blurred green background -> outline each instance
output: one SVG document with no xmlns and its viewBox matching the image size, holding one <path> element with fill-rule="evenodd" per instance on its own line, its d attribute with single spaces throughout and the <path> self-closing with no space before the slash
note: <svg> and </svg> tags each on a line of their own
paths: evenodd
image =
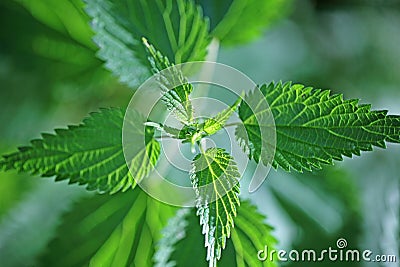
<svg viewBox="0 0 400 267">
<path fill-rule="evenodd" d="M 39 137 L 40 133 L 80 122 L 84 116 L 100 107 L 126 106 L 133 91 L 120 83 L 102 65 L 95 55 L 97 48 L 91 40 L 93 35 L 81 0 L 0 0 L 0 152 L 12 152 L 16 146 L 27 144 L 30 139 Z M 343 93 L 346 98 L 360 98 L 362 103 L 372 103 L 374 109 L 387 109 L 393 114 L 400 114 L 400 1 L 388 0 L 313 1 L 301 0 L 294 2 L 290 14 L 269 27 L 261 37 L 252 42 L 235 46 L 221 46 L 218 53 L 218 61 L 237 68 L 259 83 L 281 80 L 299 82 L 318 88 L 331 89 L 336 93 Z M 346 238 L 350 248 L 369 249 L 376 254 L 395 254 L 399 260 L 400 145 L 389 145 L 387 150 L 377 149 L 372 153 L 363 153 L 362 157 L 347 159 L 321 171 L 302 174 L 272 171 L 262 188 L 250 197 L 268 217 L 268 222 L 275 227 L 275 235 L 279 241 L 278 248 L 313 248 L 317 250 L 335 246 L 337 238 Z M 66 182 L 54 183 L 51 178 L 42 179 L 12 172 L 0 172 L 0 266 L 30 266 L 52 238 L 64 212 L 82 196 L 92 194 L 77 186 L 68 186 Z M 326 262 L 322 263 L 294 263 L 286 266 L 400 266 L 396 264 Z M 211 1 L 202 1 L 206 15 Z"/>
</svg>

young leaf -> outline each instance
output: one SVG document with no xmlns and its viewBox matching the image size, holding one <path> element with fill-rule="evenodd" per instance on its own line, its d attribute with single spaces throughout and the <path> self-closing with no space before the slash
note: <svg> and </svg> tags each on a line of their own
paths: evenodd
<svg viewBox="0 0 400 267">
<path fill-rule="evenodd" d="M 149 44 L 147 40 L 143 38 L 143 42 L 149 55 L 149 62 L 151 63 L 153 74 L 160 74 L 157 77 L 163 96 L 162 100 L 170 111 L 174 112 L 175 116 L 183 123 L 187 125 L 192 124 L 194 115 L 193 108 L 189 96 L 193 90 L 193 86 L 186 79 L 180 69 L 169 62 L 168 58 L 164 56 L 160 52 L 155 49 L 153 45 Z"/>
<path fill-rule="evenodd" d="M 160 125 L 159 128 L 172 137 L 179 139 L 183 139 L 183 142 L 194 144 L 202 138 L 210 135 L 214 134 L 223 128 L 226 122 L 237 108 L 241 101 L 241 98 L 238 98 L 234 104 L 221 112 L 214 117 L 208 118 L 205 122 L 201 124 L 194 122 L 189 125 L 185 125 L 182 129 L 178 129 L 171 127 L 167 125 Z"/>
<path fill-rule="evenodd" d="M 221 112 L 214 117 L 213 118 L 209 118 L 204 122 L 203 127 L 204 132 L 208 135 L 210 135 L 214 134 L 223 128 L 228 119 L 229 119 L 238 106 L 241 102 L 242 98 L 240 96 L 235 102 L 233 105 L 226 109 Z"/>
<path fill-rule="evenodd" d="M 400 143 L 400 116 L 394 115 L 387 115 L 387 111 L 370 111 L 370 105 L 359 105 L 357 100 L 343 100 L 342 95 L 330 95 L 330 91 L 326 90 L 315 89 L 298 84 L 282 83 L 272 84 L 263 85 L 260 89 L 269 104 L 275 120 L 276 134 L 276 150 L 273 167 L 279 166 L 288 171 L 292 168 L 298 171 L 305 169 L 310 170 L 314 168 L 320 169 L 322 164 L 332 164 L 332 160 L 342 160 L 342 156 L 360 155 L 360 151 L 371 151 L 373 146 L 385 148 L 385 142 Z M 274 127 L 270 125 L 258 125 L 254 115 L 247 104 L 242 104 L 239 109 L 239 116 L 244 124 L 245 132 L 238 128 L 237 133 L 238 139 L 251 151 L 250 156 L 257 161 L 264 160 L 259 156 L 262 146 L 269 146 L 269 140 L 261 140 L 259 133 L 261 127 Z M 252 92 L 246 96 L 245 101 L 254 101 Z"/>
<path fill-rule="evenodd" d="M 57 266 L 61 267 L 74 266 L 152 266 L 152 259 L 155 248 L 155 243 L 159 238 L 160 232 L 176 209 L 153 199 L 138 188 L 137 190 L 119 193 L 112 196 L 106 195 L 94 195 L 78 202 L 71 211 L 66 214 L 54 238 L 48 245 L 47 249 L 38 260 L 38 266 Z"/>
<path fill-rule="evenodd" d="M 143 147 L 131 152 L 136 156 L 131 160 L 129 172 L 122 149 L 122 126 L 125 113 L 120 109 L 104 109 L 97 113 L 93 113 L 78 126 L 70 126 L 66 129 L 55 129 L 56 134 L 43 134 L 42 139 L 32 140 L 31 146 L 19 148 L 19 152 L 3 156 L 0 162 L 0 169 L 14 169 L 35 174 L 40 174 L 45 177 L 56 176 L 56 180 L 69 179 L 71 183 L 87 184 L 87 189 L 113 193 L 135 187 L 137 180 L 147 176 L 156 163 L 160 150 L 160 145 L 153 137 L 154 130 L 147 127 L 144 133 L 144 127 L 137 127 L 131 134 L 132 139 L 144 143 Z M 137 113 L 135 124 L 144 124 L 144 119 Z"/>
<path fill-rule="evenodd" d="M 121 81 L 134 88 L 148 76 L 151 66 L 147 61 L 145 48 L 141 45 L 141 38 L 146 37 L 151 43 L 156 44 L 161 53 L 177 64 L 190 61 L 203 60 L 206 54 L 206 50 L 210 40 L 208 32 L 208 20 L 203 17 L 202 10 L 191 1 L 177 0 L 134 1 L 126 0 L 116 1 L 106 0 L 87 0 L 87 12 L 92 18 L 92 27 L 96 34 L 94 40 L 100 48 L 98 55 L 102 60 L 106 61 L 106 68 L 119 77 Z"/>
<path fill-rule="evenodd" d="M 271 235 L 272 229 L 269 225 L 265 224 L 265 217 L 257 211 L 257 208 L 247 200 L 242 201 L 238 211 L 238 215 L 235 221 L 235 226 L 231 232 L 232 238 L 228 239 L 226 247 L 218 264 L 219 267 L 244 266 L 264 267 L 277 267 L 277 262 L 275 256 L 272 260 L 261 261 L 257 258 L 258 250 L 264 250 L 266 245 L 269 251 L 274 250 L 277 240 Z M 181 209 L 176 214 L 176 216 L 170 219 L 167 225 L 163 230 L 163 237 L 158 243 L 157 249 L 154 258 L 157 267 L 172 266 L 181 266 L 202 267 L 207 266 L 206 258 L 206 254 L 204 250 L 198 251 L 196 256 L 199 260 L 193 261 L 192 248 L 198 246 L 203 240 L 201 233 L 201 229 L 197 217 L 192 209 Z M 260 256 L 265 257 L 264 253 Z"/>
<path fill-rule="evenodd" d="M 231 229 L 234 225 L 234 218 L 238 212 L 236 210 L 240 203 L 238 196 L 239 192 L 239 180 L 240 175 L 232 156 L 223 149 L 219 148 L 211 148 L 206 151 L 197 155 L 194 159 L 191 181 L 197 196 L 197 213 L 200 217 L 200 223 L 203 227 L 202 231 L 205 236 L 205 245 L 207 248 L 207 259 L 211 266 L 216 266 L 216 262 L 221 256 L 221 251 L 226 245 L 226 239 L 230 237 Z"/>
</svg>

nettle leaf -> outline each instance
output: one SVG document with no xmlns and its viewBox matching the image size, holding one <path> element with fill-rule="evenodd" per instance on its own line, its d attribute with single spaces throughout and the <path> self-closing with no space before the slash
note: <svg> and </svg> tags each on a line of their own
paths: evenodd
<svg viewBox="0 0 400 267">
<path fill-rule="evenodd" d="M 274 257 L 272 261 L 268 259 L 264 261 L 260 261 L 257 256 L 259 250 L 264 250 L 266 245 L 269 251 L 274 250 L 277 242 L 272 235 L 272 227 L 265 223 L 265 216 L 258 212 L 256 207 L 247 200 L 242 201 L 238 210 L 238 215 L 235 221 L 235 226 L 231 231 L 232 237 L 226 241 L 226 248 L 218 264 L 220 267 L 243 266 L 259 267 L 257 266 L 273 267 L 277 266 L 277 259 Z M 201 233 L 201 227 L 198 223 L 198 219 L 195 213 L 192 209 L 182 209 L 177 212 L 175 216 L 169 220 L 167 225 L 163 230 L 163 237 L 158 243 L 156 252 L 154 259 L 157 267 L 183 266 L 200 267 L 207 266 L 205 250 L 196 251 L 197 260 L 193 262 L 193 248 L 203 241 L 203 237 Z"/>
<path fill-rule="evenodd" d="M 208 19 L 204 18 L 201 9 L 191 1 L 179 0 L 164 0 L 142 1 L 123 0 L 119 1 L 107 0 L 86 0 L 87 6 L 86 12 L 92 17 L 92 27 L 96 33 L 94 40 L 100 48 L 98 56 L 106 62 L 106 68 L 119 77 L 121 81 L 134 88 L 142 82 L 149 76 L 151 67 L 146 57 L 146 52 L 141 42 L 141 38 L 145 37 L 151 43 L 156 44 L 158 49 L 167 57 L 177 64 L 190 61 L 204 60 L 207 52 L 207 47 L 211 40 L 208 31 Z"/>
<path fill-rule="evenodd" d="M 322 164 L 332 164 L 332 160 L 342 160 L 342 156 L 360 155 L 360 151 L 371 151 L 374 145 L 385 149 L 385 142 L 400 143 L 400 116 L 387 114 L 386 110 L 371 111 L 371 106 L 364 104 L 358 105 L 358 99 L 344 100 L 342 95 L 331 95 L 329 90 L 315 89 L 298 84 L 284 83 L 271 84 L 263 85 L 260 89 L 269 104 L 275 120 L 276 134 L 276 150 L 273 167 L 279 166 L 288 171 L 292 168 L 298 171 L 309 170 L 313 168 L 320 169 Z M 273 127 L 269 125 L 258 125 L 250 108 L 243 102 L 239 109 L 239 116 L 244 124 L 245 132 L 238 128 L 236 134 L 245 146 L 245 150 L 250 151 L 250 157 L 258 161 L 263 159 L 259 157 L 262 145 L 268 146 L 268 140 L 263 140 L 263 145 L 259 133 L 261 127 Z M 252 92 L 245 97 L 246 101 L 254 101 Z"/>
<path fill-rule="evenodd" d="M 227 121 L 232 115 L 236 110 L 242 99 L 243 98 L 239 97 L 232 106 L 229 107 L 218 114 L 214 117 L 213 118 L 209 118 L 204 122 L 203 127 L 204 132 L 208 135 L 210 135 L 214 134 L 222 129 L 225 125 Z"/>
<path fill-rule="evenodd" d="M 192 123 L 194 118 L 193 109 L 189 96 L 193 90 L 192 84 L 188 82 L 179 68 L 173 64 L 169 62 L 168 58 L 162 55 L 161 52 L 156 50 L 153 45 L 149 44 L 147 40 L 143 38 L 143 42 L 149 55 L 148 59 L 151 64 L 153 73 L 158 75 L 156 77 L 160 86 L 161 91 L 163 95 L 162 99 L 168 110 L 172 111 L 181 122 L 187 125 Z"/>
<path fill-rule="evenodd" d="M 219 148 L 211 148 L 202 153 L 198 154 L 194 159 L 191 177 L 191 181 L 197 196 L 196 205 L 197 209 L 197 213 L 200 217 L 200 223 L 203 227 L 202 231 L 205 236 L 205 245 L 207 248 L 207 259 L 210 263 L 210 266 L 215 266 L 217 261 L 221 256 L 221 251 L 226 245 L 226 239 L 230 237 L 231 229 L 234 225 L 234 218 L 237 213 L 236 209 L 240 205 L 239 196 L 239 181 L 240 175 L 232 156 L 223 149 Z"/>
<path fill-rule="evenodd" d="M 55 129 L 56 134 L 42 134 L 42 139 L 31 140 L 31 146 L 19 148 L 19 152 L 3 156 L 0 162 L 0 167 L 6 170 L 13 169 L 34 174 L 40 174 L 45 177 L 56 176 L 56 180 L 69 179 L 70 183 L 88 184 L 86 189 L 114 193 L 120 190 L 125 191 L 136 186 L 136 181 L 146 176 L 154 167 L 160 152 L 160 144 L 153 138 L 154 130 L 148 126 L 144 132 L 144 127 L 138 126 L 144 124 L 144 118 L 137 114 L 137 121 L 133 122 L 136 128 L 132 127 L 131 138 L 140 142 L 145 142 L 144 146 L 132 152 L 135 156 L 130 163 L 131 172 L 129 172 L 122 149 L 122 127 L 124 116 L 122 109 L 104 109 L 99 112 L 93 113 L 78 126 L 70 126 L 66 129 Z"/>
<path fill-rule="evenodd" d="M 285 0 L 270 0 L 266 1 L 250 0 L 233 0 L 222 19 L 216 23 L 212 16 L 216 12 L 210 12 L 209 8 L 205 10 L 206 15 L 211 15 L 211 24 L 216 25 L 211 34 L 215 37 L 220 40 L 223 45 L 234 45 L 248 42 L 260 36 L 263 32 L 265 28 L 279 19 L 284 17 L 289 13 L 290 9 L 291 1 Z M 206 4 L 207 0 L 197 0 L 197 2 Z M 221 7 L 221 9 L 226 9 L 226 7 Z"/>
<path fill-rule="evenodd" d="M 65 214 L 62 222 L 55 236 L 38 260 L 39 266 L 127 266 L 152 266 L 152 260 L 155 249 L 155 243 L 160 237 L 161 229 L 165 226 L 167 221 L 177 209 L 153 199 L 141 190 L 137 190 L 111 195 L 95 195 L 78 201 L 73 209 Z"/>
</svg>

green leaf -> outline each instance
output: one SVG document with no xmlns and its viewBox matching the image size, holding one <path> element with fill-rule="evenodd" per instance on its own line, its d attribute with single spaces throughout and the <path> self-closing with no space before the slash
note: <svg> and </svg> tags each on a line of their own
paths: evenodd
<svg viewBox="0 0 400 267">
<path fill-rule="evenodd" d="M 211 0 L 195 0 L 195 1 L 198 5 L 202 6 L 204 13 L 209 19 L 210 21 L 210 29 L 213 30 L 223 18 L 227 12 L 233 1 L 234 0 L 221 0 L 217 1 Z"/>
<path fill-rule="evenodd" d="M 174 138 L 179 139 L 186 139 L 188 137 L 187 134 L 186 128 L 182 129 L 179 129 L 165 125 L 162 128 L 168 135 Z"/>
<path fill-rule="evenodd" d="M 27 175 L 21 175 L 14 172 L 9 172 L 7 173 L 2 173 L 1 176 L 0 199 L 0 220 L 2 220 L 4 215 L 13 208 L 15 208 L 15 204 L 19 202 L 24 196 L 35 188 L 36 182 L 31 179 L 27 179 Z"/>
<path fill-rule="evenodd" d="M 90 91 L 96 89 L 96 93 L 104 93 L 106 87 L 110 86 L 110 82 L 114 83 L 110 76 L 102 66 L 102 62 L 95 57 L 96 46 L 91 39 L 93 34 L 89 24 L 89 18 L 83 11 L 83 3 L 77 3 L 81 0 L 62 0 L 58 1 L 46 0 L 31 1 L 27 0 L 19 0 L 17 5 L 14 0 L 1 1 L 1 16 L 3 25 L 13 25 L 13 27 L 2 27 L 0 34 L 1 49 L 8 55 L 2 60 L 13 75 L 2 74 L 9 81 L 16 79 L 21 80 L 22 87 L 36 97 L 43 96 L 43 100 L 47 106 L 59 103 L 61 99 L 50 100 L 51 94 L 55 90 L 68 94 L 72 93 L 71 86 L 77 91 L 84 90 Z M 38 87 L 39 91 L 34 91 L 26 86 L 26 78 L 16 78 L 17 73 L 16 69 L 22 71 L 27 70 L 35 79 L 29 82 L 30 87 Z M 2 90 L 7 92 L 3 92 L 2 99 L 7 99 L 3 93 L 11 95 L 13 90 Z M 89 97 L 85 92 L 79 100 L 84 100 Z M 27 95 L 18 89 L 18 100 L 21 94 Z M 2 87 L 7 89 L 6 83 L 2 80 Z M 25 77 L 29 73 L 24 72 Z M 23 10 L 27 8 L 30 12 Z M 12 103 L 9 98 L 8 103 Z"/>
<path fill-rule="evenodd" d="M 227 240 L 226 248 L 218 264 L 220 267 L 243 266 L 259 267 L 257 266 L 273 267 L 277 266 L 275 257 L 273 261 L 262 261 L 258 260 L 257 255 L 258 251 L 264 249 L 266 245 L 269 251 L 274 250 L 277 242 L 272 235 L 272 227 L 265 223 L 265 217 L 256 210 L 258 209 L 247 200 L 242 201 L 241 205 L 238 209 L 238 215 L 235 221 L 235 226 L 231 232 L 232 238 Z M 197 261 L 193 261 L 193 248 L 203 241 L 203 237 L 201 234 L 201 227 L 198 223 L 198 219 L 193 209 L 181 209 L 176 214 L 176 216 L 170 219 L 167 225 L 163 230 L 163 237 L 158 243 L 157 250 L 154 258 L 157 267 L 176 266 L 181 266 L 202 267 L 207 266 L 206 258 L 206 254 L 204 250 L 196 252 Z"/>
<path fill-rule="evenodd" d="M 152 259 L 155 248 L 155 243 L 160 237 L 160 232 L 175 209 L 151 198 L 139 189 L 113 195 L 97 195 L 80 200 L 72 210 L 65 215 L 55 237 L 49 244 L 47 249 L 39 259 L 39 266 L 127 266 L 152 266 Z"/>
<path fill-rule="evenodd" d="M 179 139 L 183 139 L 183 142 L 188 142 L 194 144 L 202 138 L 216 133 L 224 127 L 226 122 L 237 108 L 240 103 L 242 98 L 240 96 L 233 105 L 224 110 L 215 116 L 216 117 L 209 118 L 202 123 L 198 123 L 194 122 L 179 129 L 174 128 L 167 125 L 160 125 L 159 128 L 172 137 Z"/>
<path fill-rule="evenodd" d="M 204 60 L 210 39 L 208 32 L 208 20 L 203 17 L 202 10 L 191 1 L 177 0 L 132 1 L 128 0 L 115 1 L 109 0 L 87 0 L 87 12 L 92 18 L 92 27 L 96 34 L 94 40 L 100 48 L 98 56 L 106 62 L 106 67 L 116 75 L 120 77 L 121 81 L 134 88 L 142 82 L 149 74 L 150 65 L 147 61 L 145 48 L 141 45 L 141 38 L 144 37 L 157 46 L 161 53 L 177 64 L 190 61 Z"/>
<path fill-rule="evenodd" d="M 225 15 L 212 31 L 211 34 L 215 37 L 220 40 L 223 45 L 234 45 L 248 42 L 256 38 L 262 34 L 264 29 L 279 19 L 284 17 L 289 13 L 291 1 L 289 0 L 270 0 L 266 1 L 250 0 L 233 0 L 233 1 Z M 207 2 L 203 0 L 199 2 Z M 211 22 L 213 19 L 211 16 Z M 212 23 L 214 26 L 215 22 Z"/>
<path fill-rule="evenodd" d="M 211 148 L 206 151 L 197 155 L 194 159 L 193 167 L 193 171 L 191 175 L 191 182 L 196 192 L 197 198 L 196 205 L 197 209 L 197 213 L 200 217 L 200 223 L 203 227 L 202 231 L 205 236 L 205 245 L 207 248 L 207 259 L 210 263 L 210 266 L 215 266 L 217 261 L 221 256 L 221 251 L 226 245 L 226 239 L 230 237 L 231 231 L 237 211 L 236 210 L 240 203 L 238 195 L 239 193 L 239 180 L 240 175 L 232 156 L 223 149 L 219 148 Z"/>
<path fill-rule="evenodd" d="M 78 126 L 70 126 L 66 129 L 55 129 L 56 134 L 42 134 L 42 139 L 31 141 L 31 146 L 19 148 L 19 152 L 7 155 L 0 161 L 0 169 L 14 169 L 35 174 L 40 174 L 45 177 L 56 176 L 56 180 L 69 179 L 70 183 L 88 184 L 86 189 L 114 193 L 120 190 L 125 191 L 136 186 L 136 181 L 146 176 L 155 165 L 160 151 L 160 145 L 153 137 L 154 129 L 147 127 L 144 134 L 144 127 L 136 127 L 131 134 L 131 138 L 140 142 L 146 140 L 146 144 L 131 153 L 136 156 L 130 162 L 130 173 L 122 149 L 122 126 L 125 113 L 120 109 L 104 109 L 97 113 L 93 113 Z M 136 126 L 144 123 L 144 118 L 136 114 L 137 121 L 133 122 Z"/>
<path fill-rule="evenodd" d="M 192 123 L 194 118 L 193 109 L 189 96 L 193 90 L 193 86 L 187 80 L 179 68 L 169 62 L 168 58 L 162 55 L 161 52 L 156 50 L 153 45 L 149 44 L 147 40 L 143 37 L 143 42 L 149 55 L 149 62 L 151 63 L 153 74 L 160 74 L 156 76 L 163 94 L 162 100 L 166 105 L 169 110 L 174 112 L 175 116 L 183 123 L 187 125 Z"/>
<path fill-rule="evenodd" d="M 322 170 L 304 173 L 295 173 L 277 172 L 274 178 L 276 183 L 271 183 L 269 189 L 272 189 L 267 194 L 272 195 L 275 200 L 279 210 L 283 212 L 282 216 L 286 219 L 285 224 L 293 224 L 295 231 L 304 234 L 291 236 L 291 248 L 300 251 L 311 248 L 320 251 L 336 243 L 338 237 L 345 237 L 349 244 L 355 244 L 360 237 L 362 225 L 365 221 L 363 219 L 361 204 L 360 188 L 357 184 L 357 179 L 341 166 L 328 166 Z M 324 267 L 336 266 L 336 262 L 331 262 L 327 259 L 321 263 Z M 340 265 L 344 267 L 351 266 L 358 266 L 357 262 L 352 263 Z M 305 262 L 301 265 L 298 261 L 295 266 L 305 267 L 310 265 Z"/>
<path fill-rule="evenodd" d="M 288 171 L 292 168 L 298 171 L 305 169 L 309 170 L 313 168 L 320 169 L 322 164 L 332 164 L 332 160 L 342 160 L 342 156 L 360 155 L 360 151 L 371 151 L 374 145 L 385 149 L 385 142 L 400 143 L 400 116 L 394 115 L 387 115 L 387 111 L 371 111 L 370 105 L 359 105 L 357 99 L 343 100 L 342 95 L 330 95 L 330 91 L 326 90 L 315 89 L 298 84 L 282 83 L 272 84 L 263 85 L 260 89 L 269 104 L 275 120 L 276 134 L 276 150 L 273 167 L 279 166 Z M 250 151 L 250 157 L 257 161 L 264 160 L 259 157 L 262 146 L 269 146 L 269 140 L 260 140 L 260 127 L 274 127 L 270 125 L 258 125 L 256 120 L 248 105 L 244 104 L 239 107 L 239 116 L 243 122 L 245 130 L 237 128 L 237 136 L 246 149 Z M 253 93 L 246 95 L 246 101 L 262 101 L 253 99 Z M 247 132 L 247 140 L 245 136 Z"/>
<path fill-rule="evenodd" d="M 214 117 L 213 118 L 209 118 L 204 122 L 203 129 L 206 134 L 210 135 L 214 134 L 220 130 L 225 126 L 225 124 L 237 108 L 238 106 L 241 102 L 242 98 L 240 97 L 239 97 L 232 106 L 229 107 L 218 114 Z"/>
<path fill-rule="evenodd" d="M 89 22 L 89 18 L 83 9 L 84 3 L 80 0 L 60 0 L 56 1 L 48 0 L 37 0 L 33 1 L 25 0 L 14 0 L 18 3 L 23 6 L 39 21 L 51 28 L 73 39 L 88 48 L 94 50 L 95 46 L 91 40 L 93 33 L 88 23 Z"/>
</svg>

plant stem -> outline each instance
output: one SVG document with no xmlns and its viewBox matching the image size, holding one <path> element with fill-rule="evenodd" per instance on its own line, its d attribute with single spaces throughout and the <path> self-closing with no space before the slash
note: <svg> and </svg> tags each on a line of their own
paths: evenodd
<svg viewBox="0 0 400 267">
<path fill-rule="evenodd" d="M 198 140 L 197 144 L 199 148 L 201 154 L 205 154 L 205 148 L 204 150 L 203 145 L 200 140 L 199 142 Z"/>
</svg>

